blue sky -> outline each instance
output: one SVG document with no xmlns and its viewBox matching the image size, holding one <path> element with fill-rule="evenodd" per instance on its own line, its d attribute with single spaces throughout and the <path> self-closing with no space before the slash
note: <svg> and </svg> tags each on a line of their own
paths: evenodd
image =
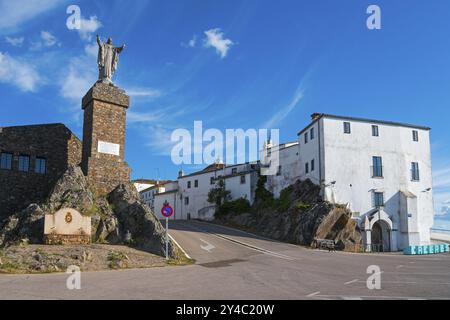
<svg viewBox="0 0 450 320">
<path fill-rule="evenodd" d="M 437 213 L 450 212 L 450 146 L 448 121 L 450 114 L 450 1 L 434 0 L 432 6 L 425 1 L 310 0 L 306 1 L 228 0 L 130 1 L 0 0 L 0 99 L 0 126 L 40 123 L 63 122 L 81 138 L 82 124 L 80 99 L 97 78 L 95 35 L 111 36 L 117 46 L 126 42 L 126 48 L 121 57 L 115 83 L 132 95 L 132 105 L 128 114 L 126 157 L 133 170 L 133 178 L 175 178 L 179 169 L 170 161 L 170 133 L 177 128 L 192 129 L 194 120 L 202 120 L 206 128 L 257 128 L 269 126 L 280 129 L 281 141 L 295 140 L 297 132 L 307 124 L 313 111 L 422 124 L 432 127 L 432 149 L 434 173 L 434 191 Z M 379 4 L 382 14 L 382 30 L 368 30 L 366 26 L 366 9 L 371 4 Z M 71 3 L 79 6 L 83 17 L 82 30 L 68 30 L 66 9 Z M 184 167 L 188 172 L 198 168 Z"/>
</svg>

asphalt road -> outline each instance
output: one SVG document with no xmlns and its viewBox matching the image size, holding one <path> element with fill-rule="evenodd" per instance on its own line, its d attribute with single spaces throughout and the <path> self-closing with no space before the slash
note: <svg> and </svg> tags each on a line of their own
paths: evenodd
<svg viewBox="0 0 450 320">
<path fill-rule="evenodd" d="M 85 272 L 81 274 L 81 290 L 67 290 L 66 285 L 67 274 L 23 275 L 0 275 L 0 299 L 183 299 L 330 299 L 450 299 L 450 254 L 423 256 L 404 256 L 400 254 L 358 254 L 312 250 L 259 237 L 233 229 L 195 221 L 185 222 L 171 222 L 171 235 L 186 251 L 192 258 L 196 259 L 196 264 L 189 266 L 117 271 Z M 381 289 L 367 289 L 368 266 L 378 266 Z"/>
</svg>

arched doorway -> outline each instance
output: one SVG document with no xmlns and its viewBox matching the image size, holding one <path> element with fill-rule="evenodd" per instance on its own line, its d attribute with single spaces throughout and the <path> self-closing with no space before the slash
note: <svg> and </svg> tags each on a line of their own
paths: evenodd
<svg viewBox="0 0 450 320">
<path fill-rule="evenodd" d="M 390 234 L 390 228 L 388 224 L 381 220 L 378 220 L 373 224 L 371 232 L 371 237 L 372 251 L 379 252 L 387 252 L 391 251 Z"/>
</svg>

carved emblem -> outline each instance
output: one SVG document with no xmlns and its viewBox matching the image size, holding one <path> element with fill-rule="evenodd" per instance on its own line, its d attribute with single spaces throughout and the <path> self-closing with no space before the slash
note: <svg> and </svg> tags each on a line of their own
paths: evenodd
<svg viewBox="0 0 450 320">
<path fill-rule="evenodd" d="M 65 217 L 65 221 L 68 223 L 71 223 L 73 218 L 72 217 L 71 213 L 69 212 L 68 212 Z"/>
</svg>

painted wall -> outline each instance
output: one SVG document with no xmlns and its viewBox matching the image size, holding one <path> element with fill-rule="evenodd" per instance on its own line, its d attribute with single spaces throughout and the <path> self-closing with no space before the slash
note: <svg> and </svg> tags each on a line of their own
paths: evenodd
<svg viewBox="0 0 450 320">
<path fill-rule="evenodd" d="M 299 159 L 300 155 L 299 150 L 299 145 L 297 142 L 284 145 L 274 146 L 270 147 L 271 151 L 271 155 L 278 151 L 280 169 L 276 175 L 271 175 L 267 176 L 266 189 L 273 193 L 274 197 L 277 198 L 280 196 L 280 192 L 284 189 L 293 184 L 300 178 L 300 163 Z M 268 157 L 269 162 L 271 157 Z"/>
<path fill-rule="evenodd" d="M 323 129 L 324 161 L 324 168 L 323 177 L 325 182 L 336 181 L 335 185 L 327 188 L 326 196 L 338 203 L 349 203 L 351 210 L 358 213 L 362 216 L 369 214 L 374 211 L 374 202 L 373 195 L 374 191 L 383 192 L 385 205 L 383 210 L 388 214 L 393 223 L 393 229 L 398 230 L 398 249 L 403 249 L 407 243 L 417 245 L 428 244 L 430 240 L 430 229 L 433 223 L 433 217 L 434 213 L 432 192 L 423 191 L 432 187 L 432 179 L 429 130 L 375 123 L 379 130 L 379 137 L 372 136 L 372 124 L 367 122 L 355 121 L 350 120 L 351 126 L 351 134 L 345 134 L 343 128 L 343 119 L 322 118 Z M 401 212 L 401 191 L 409 192 L 417 197 L 417 213 L 411 212 L 410 220 L 417 220 L 418 232 L 407 234 L 401 232 L 401 215 L 409 212 Z M 373 178 L 371 171 L 373 155 L 382 157 L 383 167 L 383 178 Z M 411 162 L 419 162 L 420 181 L 411 181 Z M 419 142 L 414 142 L 412 136 L 412 130 L 417 130 L 419 134 Z M 308 155 L 305 147 L 300 149 L 302 158 L 311 157 L 314 153 Z"/>
</svg>

